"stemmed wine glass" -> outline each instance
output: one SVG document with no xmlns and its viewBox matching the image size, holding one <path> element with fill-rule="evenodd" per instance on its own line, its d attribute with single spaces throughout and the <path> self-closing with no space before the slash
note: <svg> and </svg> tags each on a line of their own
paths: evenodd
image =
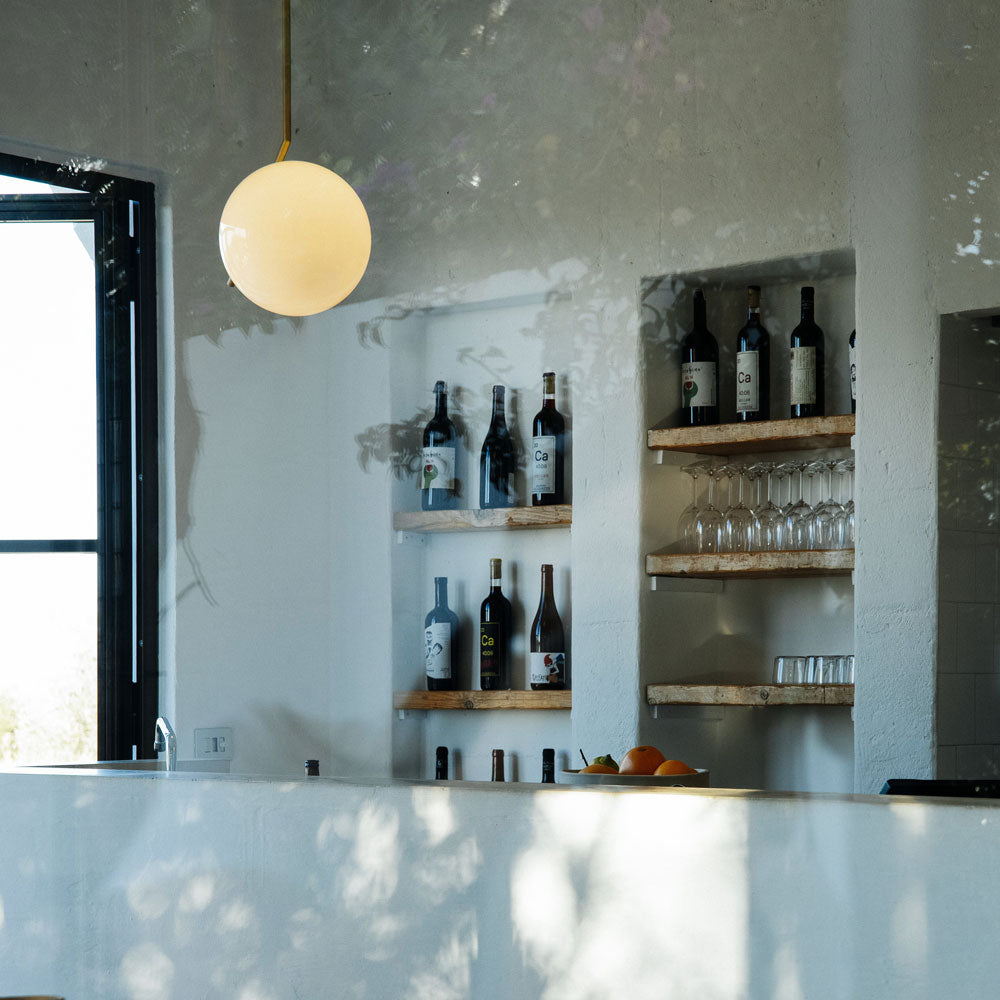
<svg viewBox="0 0 1000 1000">
<path fill-rule="evenodd" d="M 749 507 L 745 504 L 743 495 L 744 479 L 744 466 L 735 463 L 724 466 L 721 471 L 729 477 L 731 497 L 733 478 L 737 483 L 737 500 L 729 506 L 725 513 L 724 536 L 724 551 L 736 552 L 738 551 L 747 552 L 751 551 L 751 538 L 754 516 Z"/>
<path fill-rule="evenodd" d="M 781 510 L 772 500 L 772 476 L 776 470 L 773 462 L 762 462 L 750 467 L 749 473 L 757 485 L 757 497 L 754 513 L 754 522 L 752 534 L 753 549 L 760 551 L 777 551 L 783 548 L 785 518 Z M 766 480 L 766 497 L 761 499 L 761 486 Z"/>
<path fill-rule="evenodd" d="M 842 547 L 842 522 L 843 508 L 834 497 L 834 470 L 838 464 L 836 460 L 812 463 L 807 472 L 812 468 L 814 476 L 819 476 L 822 491 L 824 473 L 829 483 L 829 497 L 815 506 L 812 516 L 812 548 L 819 550 L 837 549 Z"/>
<path fill-rule="evenodd" d="M 683 467 L 682 471 L 690 476 L 692 481 L 692 500 L 679 516 L 677 531 L 682 551 L 689 552 L 698 552 L 696 524 L 699 511 L 698 496 L 698 478 L 708 471 L 711 465 L 709 461 L 703 460 Z"/>
<path fill-rule="evenodd" d="M 813 508 L 804 500 L 802 476 L 807 467 L 805 462 L 793 462 L 788 464 L 792 474 L 796 476 L 796 488 L 790 494 L 790 503 L 783 510 L 786 521 L 787 548 L 801 550 L 810 548 L 811 538 L 811 530 L 810 517 Z M 797 495 L 798 499 L 791 503 L 791 496 Z"/>
<path fill-rule="evenodd" d="M 855 548 L 855 527 L 853 487 L 854 460 L 849 458 L 837 462 L 836 471 L 840 478 L 840 499 L 842 510 L 839 516 L 839 527 L 842 548 Z M 845 494 L 845 477 L 847 477 L 847 489 Z"/>
<path fill-rule="evenodd" d="M 715 481 L 720 471 L 709 466 L 705 469 L 708 481 L 707 502 L 699 508 L 694 525 L 694 551 L 700 553 L 711 553 L 719 551 L 724 519 L 720 511 L 713 504 L 713 490 Z"/>
</svg>

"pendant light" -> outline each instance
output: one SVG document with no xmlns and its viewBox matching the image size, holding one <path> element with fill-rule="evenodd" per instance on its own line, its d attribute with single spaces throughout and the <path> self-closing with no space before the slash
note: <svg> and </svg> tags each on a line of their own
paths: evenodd
<svg viewBox="0 0 1000 1000">
<path fill-rule="evenodd" d="M 283 141 L 275 161 L 251 173 L 232 192 L 222 212 L 219 234 L 221 256 L 232 283 L 252 302 L 274 313 L 292 316 L 312 315 L 330 308 L 349 296 L 365 272 L 371 251 L 371 228 L 362 201 L 347 182 L 333 172 L 315 163 L 284 159 L 291 141 L 291 31 L 290 0 L 282 0 L 283 100 Z"/>
</svg>

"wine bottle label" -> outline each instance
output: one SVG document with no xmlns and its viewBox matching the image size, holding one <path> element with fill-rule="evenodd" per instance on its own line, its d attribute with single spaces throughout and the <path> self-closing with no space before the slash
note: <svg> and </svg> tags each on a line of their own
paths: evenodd
<svg viewBox="0 0 1000 1000">
<path fill-rule="evenodd" d="M 451 625 L 447 622 L 437 622 L 425 627 L 425 664 L 427 676 L 435 679 L 446 680 L 451 678 Z"/>
<path fill-rule="evenodd" d="M 499 622 L 480 622 L 480 679 L 499 680 L 500 643 L 501 639 L 500 626 Z"/>
<path fill-rule="evenodd" d="M 454 490 L 455 462 L 455 447 L 423 447 L 422 454 L 419 488 L 423 490 L 434 489 Z"/>
<path fill-rule="evenodd" d="M 529 656 L 530 684 L 556 684 L 565 680 L 565 654 L 561 652 L 531 652 Z"/>
<path fill-rule="evenodd" d="M 796 347 L 791 349 L 790 372 L 790 401 L 791 405 L 815 404 L 817 400 L 816 383 L 816 347 Z"/>
<path fill-rule="evenodd" d="M 556 437 L 552 435 L 541 435 L 532 437 L 531 494 L 547 494 L 555 492 Z"/>
<path fill-rule="evenodd" d="M 717 405 L 716 391 L 717 379 L 717 365 L 713 362 L 689 362 L 681 364 L 681 391 L 683 408 Z"/>
<path fill-rule="evenodd" d="M 850 346 L 849 351 L 850 375 L 851 399 L 856 401 L 856 357 L 855 359 L 856 348 Z"/>
<path fill-rule="evenodd" d="M 736 378 L 736 408 L 738 412 L 756 412 L 759 408 L 759 393 L 758 384 L 759 362 L 759 351 L 742 351 L 737 353 Z"/>
</svg>

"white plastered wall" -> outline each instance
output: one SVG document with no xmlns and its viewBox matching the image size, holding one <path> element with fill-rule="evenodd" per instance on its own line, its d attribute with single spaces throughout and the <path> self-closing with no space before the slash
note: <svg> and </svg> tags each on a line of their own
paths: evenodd
<svg viewBox="0 0 1000 1000">
<path fill-rule="evenodd" d="M 164 226 L 162 303 L 164 456 L 163 705 L 174 714 L 183 752 L 198 725 L 234 725 L 238 770 L 296 774 L 305 755 L 352 773 L 388 773 L 392 760 L 424 761 L 446 721 L 392 720 L 388 707 L 394 671 L 413 671 L 398 653 L 426 605 L 431 568 L 393 539 L 388 520 L 400 487 L 391 476 L 392 445 L 361 465 L 362 438 L 410 419 L 394 396 L 406 377 L 393 358 L 414 358 L 416 407 L 446 359 L 400 343 L 413 334 L 395 307 L 481 301 L 501 279 L 507 296 L 561 284 L 571 295 L 566 324 L 550 330 L 537 316 L 523 326 L 573 355 L 574 525 L 570 539 L 575 707 L 570 721 L 514 723 L 525 756 L 554 741 L 566 753 L 621 748 L 651 732 L 640 698 L 649 673 L 639 662 L 640 510 L 645 417 L 635 388 L 643 376 L 638 291 L 643 277 L 855 247 L 862 414 L 858 443 L 859 569 L 856 579 L 858 688 L 854 722 L 856 785 L 871 790 L 889 773 L 932 773 L 934 704 L 936 315 L 992 305 L 989 168 L 994 144 L 981 113 L 993 91 L 987 54 L 993 14 L 977 5 L 745 2 L 570 6 L 468 5 L 439 12 L 392 4 L 295 5 L 295 156 L 335 165 L 360 187 L 376 227 L 372 268 L 346 308 L 300 323 L 271 319 L 227 289 L 216 251 L 215 220 L 232 184 L 273 155 L 278 131 L 277 10 L 231 4 L 13 3 L 0 66 L 4 147 L 56 157 L 73 152 L 157 181 Z M 541 354 L 519 358 L 510 373 L 528 404 L 540 373 Z M 484 552 L 470 552 L 466 580 L 471 605 Z M 774 753 L 792 753 L 809 731 L 778 738 Z M 466 383 L 480 398 L 490 377 L 480 372 Z M 393 580 L 418 602 L 393 602 Z M 517 561 L 540 562 L 521 540 Z M 461 347 L 482 346 L 482 328 Z"/>
</svg>

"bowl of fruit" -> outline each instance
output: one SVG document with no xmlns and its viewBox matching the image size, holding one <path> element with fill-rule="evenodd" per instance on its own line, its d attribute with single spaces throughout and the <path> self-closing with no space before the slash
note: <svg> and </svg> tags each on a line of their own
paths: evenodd
<svg viewBox="0 0 1000 1000">
<path fill-rule="evenodd" d="M 680 759 L 667 758 L 657 747 L 643 745 L 630 749 L 618 762 L 609 754 L 596 756 L 588 763 L 581 749 L 581 755 L 585 766 L 577 770 L 562 770 L 560 779 L 562 783 L 581 785 L 688 787 L 709 787 L 709 770 L 692 767 Z"/>
</svg>

